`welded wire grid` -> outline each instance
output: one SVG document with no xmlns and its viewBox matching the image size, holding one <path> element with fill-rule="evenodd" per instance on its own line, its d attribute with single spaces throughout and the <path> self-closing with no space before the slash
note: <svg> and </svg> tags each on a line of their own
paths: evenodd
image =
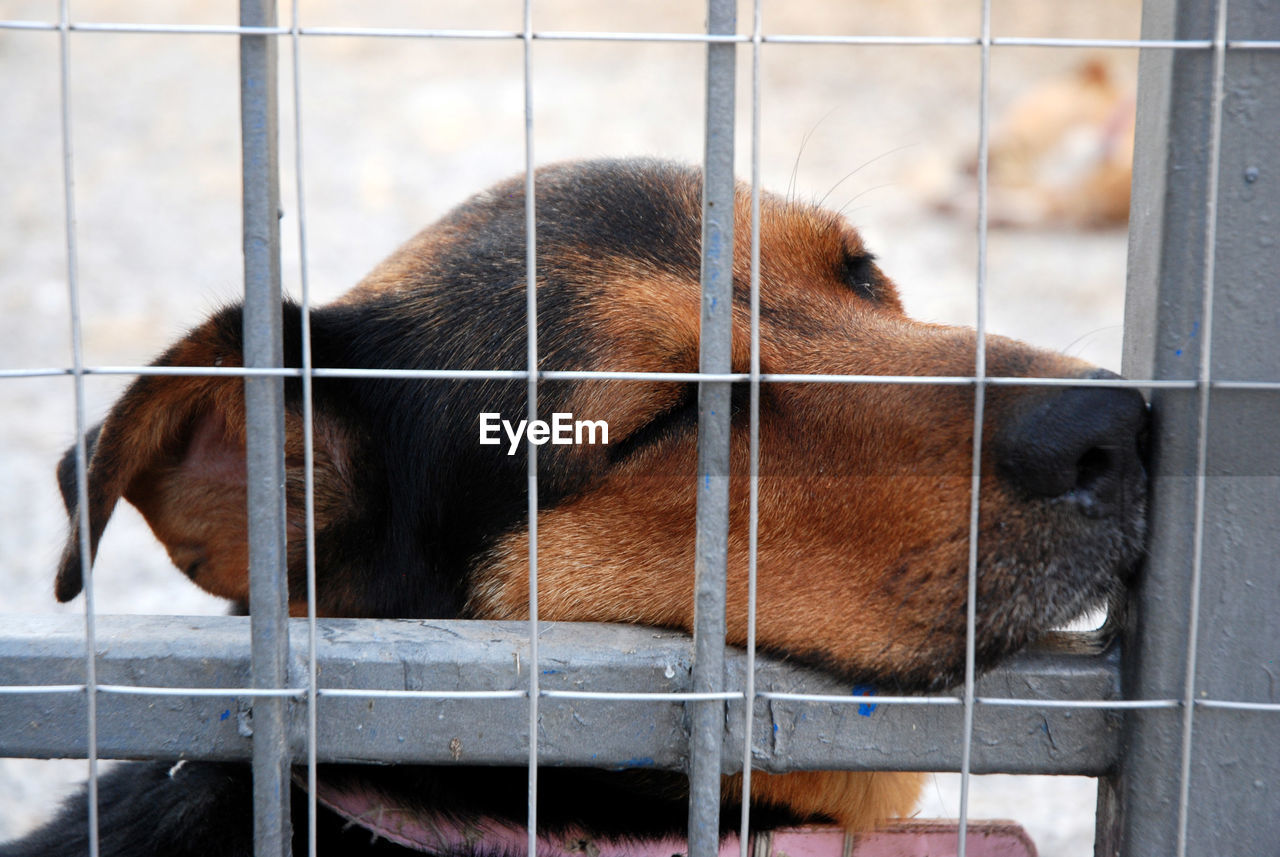
<svg viewBox="0 0 1280 857">
<path fill-rule="evenodd" d="M 63 0 L 57 21 L 0 21 L 0 29 L 57 31 L 59 39 L 62 150 L 68 297 L 70 304 L 72 366 L 0 370 L 2 378 L 68 375 L 74 379 L 79 529 L 85 597 L 85 684 L 2 687 L 0 693 L 85 693 L 87 701 L 90 854 L 98 854 L 96 794 L 98 776 L 95 701 L 99 694 L 225 696 L 228 688 L 176 688 L 98 684 L 95 669 L 95 601 L 88 543 L 84 378 L 88 375 L 163 375 L 301 378 L 303 409 L 309 670 L 305 687 L 263 686 L 234 689 L 236 696 L 305 703 L 310 853 L 315 854 L 317 699 L 321 696 L 435 699 L 528 699 L 529 853 L 535 853 L 539 698 L 682 702 L 717 712 L 729 700 L 744 700 L 743 794 L 750 794 L 752 701 L 757 699 L 830 704 L 963 706 L 958 855 L 965 854 L 974 709 L 978 705 L 1122 710 L 1181 708 L 1183 719 L 1177 854 L 1185 853 L 1194 721 L 1196 707 L 1278 712 L 1280 705 L 1195 697 L 1195 680 L 1202 564 L 1209 397 L 1213 389 L 1278 390 L 1280 381 L 1235 381 L 1210 378 L 1216 216 L 1225 57 L 1228 50 L 1275 50 L 1280 43 L 1226 39 L 1227 0 L 1217 3 L 1215 37 L 1205 40 L 1077 39 L 992 36 L 990 0 L 983 0 L 979 37 L 842 36 L 764 33 L 760 0 L 754 4 L 750 28 L 736 27 L 732 2 L 709 0 L 715 28 L 707 34 L 536 31 L 532 0 L 525 0 L 522 31 L 302 27 L 296 0 L 287 27 L 271 23 L 239 26 L 161 25 L 74 22 Z M 524 379 L 531 422 L 537 415 L 537 385 L 540 380 L 697 381 L 702 389 L 727 392 L 730 382 L 747 382 L 750 394 L 749 615 L 746 684 L 742 689 L 719 689 L 720 659 L 712 658 L 714 674 L 689 694 L 543 690 L 538 685 L 537 532 L 537 447 L 528 443 L 529 683 L 527 690 L 469 691 L 322 689 L 317 686 L 311 391 L 314 378 Z M 303 312 L 302 369 L 261 368 L 90 366 L 84 361 L 77 260 L 69 38 L 71 33 L 225 34 L 260 40 L 288 39 L 292 50 L 292 112 Z M 312 367 L 308 327 L 311 299 L 308 276 L 299 52 L 302 38 L 341 37 L 520 41 L 523 45 L 527 255 L 527 369 L 501 371 L 316 369 Z M 1199 375 L 1195 380 L 1131 379 L 1127 381 L 991 377 L 986 374 L 987 165 L 991 50 L 1000 46 L 1209 50 L 1214 56 L 1211 151 L 1205 238 L 1203 330 Z M 981 60 L 978 155 L 977 269 L 976 274 L 978 348 L 972 377 L 763 374 L 759 367 L 760 69 L 765 44 L 827 44 L 897 46 L 977 46 Z M 707 112 L 707 161 L 733 164 L 733 46 L 749 44 L 751 65 L 750 370 L 742 374 L 703 364 L 699 373 L 670 373 L 539 371 L 536 331 L 536 245 L 531 47 L 536 40 L 692 42 L 729 55 L 729 63 L 711 64 L 707 82 L 709 103 L 728 94 L 728 114 Z M 985 390 L 992 386 L 1092 386 L 1197 390 L 1199 401 L 1194 550 L 1184 697 L 1180 699 L 1112 700 L 1033 700 L 978 697 L 973 689 L 980 462 Z M 761 383 L 826 383 L 971 385 L 975 393 L 964 693 L 960 696 L 839 696 L 755 691 L 754 681 L 759 396 Z M 709 607 L 698 611 L 697 645 L 723 649 L 725 548 L 707 557 L 715 583 L 707 593 Z M 693 767 L 708 766 L 712 773 L 692 788 L 691 825 L 715 819 L 718 800 L 719 734 L 693 751 Z M 288 807 L 273 831 L 257 829 L 257 854 L 288 851 Z M 690 857 L 709 857 L 716 852 L 716 841 L 691 830 Z M 743 800 L 740 853 L 747 857 L 750 841 L 749 801 Z M 703 347 L 727 351 L 728 327 L 723 324 L 715 337 L 704 335 Z M 265 585 L 280 587 L 281 562 L 253 574 L 274 576 Z M 727 515 L 699 526 L 700 544 L 710 526 L 727 529 Z M 701 415 L 700 436 L 707 433 L 709 416 Z M 727 237 L 731 262 L 733 227 L 730 221 Z M 274 160 L 275 152 L 265 147 L 261 156 Z M 283 754 L 275 763 L 288 769 Z"/>
</svg>

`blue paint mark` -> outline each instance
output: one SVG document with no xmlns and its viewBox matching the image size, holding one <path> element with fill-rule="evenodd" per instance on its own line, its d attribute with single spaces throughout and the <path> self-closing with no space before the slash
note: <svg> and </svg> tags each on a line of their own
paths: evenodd
<svg viewBox="0 0 1280 857">
<path fill-rule="evenodd" d="M 710 306 L 713 311 L 716 307 L 717 303 L 717 298 L 713 296 L 711 300 Z"/>
<path fill-rule="evenodd" d="M 631 759 L 626 760 L 621 764 L 621 768 L 648 767 L 655 767 L 654 759 L 650 757 L 636 757 Z"/>
<path fill-rule="evenodd" d="M 556 669 L 545 669 L 540 673 L 543 675 L 551 675 L 558 674 L 560 671 Z"/>
<path fill-rule="evenodd" d="M 1198 321 L 1193 323 L 1191 331 L 1187 339 L 1188 342 L 1195 339 L 1198 335 L 1200 324 Z M 1176 356 L 1182 356 L 1184 352 L 1184 348 L 1178 348 L 1174 350 Z"/>
<path fill-rule="evenodd" d="M 856 696 L 871 696 L 876 694 L 874 688 L 868 685 L 857 685 L 852 690 L 852 694 Z M 872 713 L 877 709 L 877 704 L 862 703 L 858 705 L 858 715 L 866 717 L 870 717 Z"/>
<path fill-rule="evenodd" d="M 225 721 L 229 718 L 231 713 L 229 709 L 223 712 L 220 716 L 220 721 Z"/>
<path fill-rule="evenodd" d="M 705 486 L 708 490 L 710 487 L 710 477 L 708 473 L 705 477 Z"/>
<path fill-rule="evenodd" d="M 779 726 L 780 725 L 775 722 L 773 725 L 773 731 L 775 735 L 776 735 L 779 730 Z"/>
</svg>

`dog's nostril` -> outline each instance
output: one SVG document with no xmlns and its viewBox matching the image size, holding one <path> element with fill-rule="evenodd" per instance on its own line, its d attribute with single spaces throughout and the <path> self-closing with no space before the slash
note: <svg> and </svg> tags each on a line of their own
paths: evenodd
<svg viewBox="0 0 1280 857">
<path fill-rule="evenodd" d="M 1112 470 L 1111 455 L 1107 450 L 1097 447 L 1091 447 L 1082 454 L 1076 464 L 1076 488 L 1087 490 L 1092 488 Z"/>
<path fill-rule="evenodd" d="M 1142 471 L 1139 448 L 1147 420 L 1146 403 L 1136 391 L 1117 388 L 1073 388 L 1046 395 L 1039 393 L 1015 413 L 994 442 L 997 463 L 1003 478 L 1029 496 L 1039 498 L 1069 497 L 1089 513 L 1102 514 L 1111 509 Z"/>
</svg>

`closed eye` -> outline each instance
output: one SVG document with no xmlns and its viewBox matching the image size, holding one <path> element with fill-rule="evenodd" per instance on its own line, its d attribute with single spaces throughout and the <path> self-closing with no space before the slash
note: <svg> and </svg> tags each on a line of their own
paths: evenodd
<svg viewBox="0 0 1280 857">
<path fill-rule="evenodd" d="M 661 441 L 682 431 L 697 427 L 697 384 L 690 383 L 684 385 L 680 396 L 667 408 L 657 414 L 645 424 L 615 444 L 611 444 L 608 449 L 610 463 L 617 463 L 627 458 L 641 448 Z"/>
<path fill-rule="evenodd" d="M 873 301 L 878 301 L 880 297 L 878 282 L 880 275 L 874 263 L 876 258 L 870 253 L 848 253 L 842 259 L 838 275 L 843 283 L 862 299 Z"/>
</svg>

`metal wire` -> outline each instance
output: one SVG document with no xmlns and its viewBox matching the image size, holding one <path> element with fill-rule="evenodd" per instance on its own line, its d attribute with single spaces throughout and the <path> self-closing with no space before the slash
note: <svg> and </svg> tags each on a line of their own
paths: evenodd
<svg viewBox="0 0 1280 857">
<path fill-rule="evenodd" d="M 965 658 L 963 697 L 963 723 L 957 857 L 966 857 L 970 783 L 971 773 L 976 666 L 976 612 L 981 480 L 981 454 L 985 407 L 986 343 L 987 207 L 991 31 L 991 0 L 983 0 L 981 26 L 978 162 L 977 167 L 977 240 L 975 384 L 968 545 Z"/>
<path fill-rule="evenodd" d="M 526 31 L 430 28 L 345 27 L 315 27 L 297 28 L 296 34 L 305 37 L 324 37 L 462 40 L 523 40 L 621 42 L 724 43 L 748 44 L 755 40 L 754 34 L 710 34 L 691 32 Z M 1139 48 L 1152 48 L 1176 50 L 1205 50 L 1214 48 L 1214 40 L 1185 39 L 1181 40 L 994 36 L 986 41 L 992 47 L 1030 47 L 1121 50 Z M 982 47 L 982 36 L 927 36 L 796 34 L 761 34 L 760 43 L 848 46 L 935 46 Z M 152 24 L 113 22 L 70 22 L 65 27 L 67 31 L 153 35 L 232 35 L 292 36 L 296 33 L 293 27 L 258 27 L 198 24 Z M 0 29 L 50 31 L 64 29 L 58 21 L 0 20 Z M 1280 42 L 1261 40 L 1234 40 L 1224 42 L 1226 49 L 1279 49 Z"/>
<path fill-rule="evenodd" d="M 739 839 L 740 857 L 747 857 L 751 841 L 750 820 L 755 686 L 759 495 L 760 326 L 761 148 L 761 76 L 762 0 L 753 0 L 751 67 L 751 135 L 749 300 L 750 304 L 749 378 L 749 437 L 748 580 L 746 658 L 744 670 L 744 703 L 743 745 Z"/>
<path fill-rule="evenodd" d="M 556 698 L 590 700 L 622 701 L 688 702 L 721 701 L 740 700 L 744 698 L 744 693 L 737 691 L 707 692 L 619 692 L 597 691 L 568 691 L 542 690 L 541 695 L 546 698 Z"/>
<path fill-rule="evenodd" d="M 1193 519 L 1192 566 L 1189 593 L 1186 668 L 1184 684 L 1183 728 L 1180 769 L 1176 857 L 1185 857 L 1186 852 L 1189 806 L 1201 581 L 1203 573 L 1210 393 L 1209 380 L 1212 373 L 1212 355 L 1214 292 L 1216 263 L 1217 221 L 1223 112 L 1222 107 L 1225 72 L 1225 52 L 1228 0 L 1218 0 L 1213 55 L 1213 76 L 1205 210 L 1203 297 L 1200 317 L 1205 333 L 1198 366 L 1199 406 L 1197 425 L 1196 467 Z"/>
<path fill-rule="evenodd" d="M 137 696 L 167 696 L 212 697 L 234 696 L 258 699 L 303 699 L 307 692 L 307 688 L 266 688 L 244 687 L 205 688 L 162 687 L 135 685 L 114 685 L 102 684 L 97 686 L 98 693 Z"/>
<path fill-rule="evenodd" d="M 95 686 L 98 693 L 141 696 L 210 697 L 237 696 L 306 699 L 312 690 L 308 687 L 296 688 L 258 689 L 239 687 L 190 687 L 99 684 Z M 828 704 L 931 706 L 950 707 L 964 704 L 962 697 L 946 696 L 842 695 L 763 691 L 750 694 L 750 699 Z M 1126 699 L 1028 699 L 978 696 L 973 701 L 978 705 L 1031 708 L 1131 710 L 1177 708 L 1186 705 L 1183 699 L 1130 700 Z M 369 688 L 316 688 L 316 697 L 388 699 L 522 699 L 528 696 L 527 690 L 400 690 Z M 677 692 L 575 691 L 542 689 L 540 697 L 592 701 L 679 702 L 700 701 L 738 701 L 748 698 L 744 691 L 703 692 Z M 84 684 L 61 685 L 0 685 L 0 695 L 29 695 L 83 693 L 88 689 Z M 1280 704 L 1206 699 L 1194 700 L 1197 707 L 1253 711 L 1280 711 Z"/>
<path fill-rule="evenodd" d="M 527 399 L 528 419 L 531 424 L 537 419 L 538 347 L 537 335 L 536 192 L 533 135 L 532 42 L 533 28 L 533 0 L 523 0 L 523 94 L 524 100 L 525 194 L 527 369 Z M 528 857 L 536 857 L 537 846 L 538 730 L 539 675 L 538 660 L 538 519 L 537 446 L 528 435 L 526 439 L 528 498 L 527 503 L 528 533 L 530 666 L 529 670 L 528 777 L 527 827 Z"/>
<path fill-rule="evenodd" d="M 761 699 L 830 704 L 876 704 L 929 705 L 950 706 L 964 704 L 960 697 L 946 696 L 890 696 L 870 694 L 866 695 L 842 695 L 772 692 L 759 692 L 756 697 Z"/>
<path fill-rule="evenodd" d="M 468 370 L 313 368 L 305 373 L 312 378 L 328 379 L 339 378 L 417 380 L 528 380 L 529 370 Z M 85 376 L 102 375 L 193 377 L 302 377 L 305 370 L 292 368 L 259 368 L 191 366 L 86 366 L 79 371 Z M 589 380 L 687 383 L 704 381 L 741 383 L 752 381 L 752 373 L 640 372 L 595 370 L 540 370 L 535 373 L 538 381 Z M 983 381 L 988 386 L 1023 387 L 1062 387 L 1134 389 L 1199 389 L 1197 380 L 1160 379 L 988 376 Z M 764 384 L 800 383 L 865 384 L 932 386 L 968 386 L 978 383 L 974 376 L 945 376 L 761 373 L 757 379 Z M 1280 391 L 1280 381 L 1242 380 L 1212 380 L 1207 383 L 1212 389 Z M 67 368 L 0 369 L 0 378 L 28 378 L 75 375 L 75 370 Z"/>
<path fill-rule="evenodd" d="M 505 699 L 526 698 L 529 692 L 519 689 L 509 690 L 397 690 L 333 689 L 322 689 L 317 692 L 319 696 L 326 697 L 378 698 L 385 699 Z"/>
<path fill-rule="evenodd" d="M 1025 699 L 978 697 L 975 701 L 982 705 L 1055 709 L 1091 709 L 1124 710 L 1157 709 L 1182 707 L 1183 701 L 1176 699 L 1150 700 L 1067 700 Z"/>
<path fill-rule="evenodd" d="M 1238 701 L 1201 699 L 1197 699 L 1194 704 L 1198 707 L 1214 709 L 1280 713 L 1280 703 L 1262 703 Z"/>
<path fill-rule="evenodd" d="M 99 781 L 97 718 L 96 611 L 89 518 L 86 400 L 84 380 L 83 328 L 81 319 L 75 210 L 75 190 L 70 87 L 69 0 L 61 0 L 59 7 L 59 82 L 67 278 L 74 387 L 75 411 L 76 522 L 84 596 L 87 766 L 88 770 L 87 799 L 88 857 L 98 857 L 99 849 L 98 787 Z"/>
<path fill-rule="evenodd" d="M 318 817 L 318 724 L 317 607 L 315 521 L 313 373 L 313 359 L 311 341 L 311 299 L 307 244 L 301 93 L 301 50 L 299 1 L 292 0 L 290 21 L 291 40 L 295 190 L 297 208 L 299 268 L 301 299 L 301 377 L 304 493 L 304 557 L 306 572 L 307 669 L 306 724 L 307 848 L 308 857 L 316 857 L 318 849 L 317 835 Z"/>
</svg>

